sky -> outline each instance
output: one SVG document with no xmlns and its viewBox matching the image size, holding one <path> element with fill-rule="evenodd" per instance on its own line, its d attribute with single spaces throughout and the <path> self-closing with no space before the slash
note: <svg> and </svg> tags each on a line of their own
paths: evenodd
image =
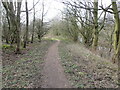
<svg viewBox="0 0 120 90">
<path fill-rule="evenodd" d="M 45 12 L 46 14 L 44 18 L 45 21 L 49 21 L 50 20 L 58 15 L 59 16 L 61 12 L 61 9 L 62 11 L 64 6 L 61 2 L 60 4 L 60 1 L 56 0 L 44 0 L 45 4 Z M 40 0 L 40 2 L 36 5 L 35 10 L 36 8 L 36 18 L 41 18 L 41 10 L 42 6 L 41 8 L 42 0 Z M 33 0 L 27 0 L 29 1 L 28 3 L 28 7 L 30 10 L 33 6 Z M 33 17 L 33 11 L 30 11 L 29 14 L 30 14 L 29 17 L 31 21 Z M 24 3 L 25 2 L 22 2 L 23 4 L 22 10 L 25 10 Z M 24 15 L 25 17 L 25 13 L 22 13 L 23 19 L 25 18 Z M 37 2 L 39 1 L 37 0 L 35 0 L 35 5 L 36 3 Z"/>
<path fill-rule="evenodd" d="M 44 0 L 45 4 L 45 12 L 47 12 L 47 13 L 44 18 L 45 21 L 48 21 L 56 17 L 59 17 L 61 15 L 61 11 L 64 9 L 64 5 L 60 2 L 63 0 Z M 40 0 L 40 1 L 36 6 L 36 18 L 41 18 L 41 9 L 40 11 L 41 7 L 41 4 L 42 0 Z M 111 0 L 102 0 L 104 6 L 107 6 L 111 4 Z M 33 6 L 33 0 L 28 0 L 28 7 L 30 10 Z M 29 13 L 30 15 L 29 17 L 31 21 L 33 18 L 33 11 L 32 11 Z M 23 20 L 25 20 L 25 16 L 24 18 L 25 14 L 26 13 L 22 13 L 23 17 L 22 16 Z M 24 2 L 23 5 L 22 9 L 24 10 Z M 39 1 L 37 0 L 35 0 L 35 3 Z M 100 2 L 101 2 L 101 0 L 97 0 Z M 120 1 L 120 0 L 117 0 L 119 1 Z"/>
</svg>

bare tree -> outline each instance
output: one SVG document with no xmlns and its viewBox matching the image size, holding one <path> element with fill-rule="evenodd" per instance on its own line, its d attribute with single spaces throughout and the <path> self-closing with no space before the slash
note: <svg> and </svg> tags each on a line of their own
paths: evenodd
<svg viewBox="0 0 120 90">
<path fill-rule="evenodd" d="M 34 0 L 33 1 L 33 27 L 32 34 L 31 43 L 33 43 L 34 39 L 35 26 L 35 7 Z"/>
<path fill-rule="evenodd" d="M 71 8 L 71 11 L 73 7 L 75 7 L 77 12 L 77 19 L 78 21 L 81 25 L 81 30 L 79 30 L 84 39 L 84 41 L 90 43 L 92 42 L 92 46 L 94 49 L 95 50 L 97 49 L 99 34 L 102 29 L 103 29 L 105 20 L 106 18 L 105 19 L 106 15 L 106 11 L 105 14 L 103 10 L 103 13 L 102 11 L 99 17 L 98 15 L 98 11 L 103 9 L 98 8 L 98 1 L 96 0 L 94 0 L 93 4 L 92 2 L 88 2 L 88 5 L 86 1 L 77 0 L 79 1 L 77 1 L 69 1 L 63 2 L 63 3 Z M 98 21 L 101 17 L 104 13 L 104 19 L 102 23 L 99 23 Z M 70 12 L 70 14 L 74 14 L 72 13 Z M 88 14 L 89 12 L 89 16 Z M 95 28 L 92 28 L 93 27 Z M 89 32 L 90 31 L 92 32 Z"/>
<path fill-rule="evenodd" d="M 113 48 L 114 46 L 114 52 L 113 61 L 116 62 L 116 58 L 118 60 L 120 60 L 120 20 L 119 16 L 118 9 L 116 2 L 111 0 L 112 2 L 112 7 L 114 15 L 115 23 L 114 37 L 113 40 L 114 38 Z"/>
<path fill-rule="evenodd" d="M 41 15 L 41 19 L 39 21 L 39 26 L 40 24 L 38 31 L 38 36 L 39 42 L 41 42 L 41 38 L 46 34 L 46 31 L 44 27 L 44 18 L 46 15 L 48 11 L 45 11 L 45 4 L 44 0 L 42 0 L 42 10 L 40 11 L 42 11 Z"/>
<path fill-rule="evenodd" d="M 17 30 L 16 28 L 17 36 L 17 44 L 16 53 L 20 53 L 20 19 L 21 7 L 21 2 L 17 2 Z"/>
<path fill-rule="evenodd" d="M 25 4 L 26 8 L 26 29 L 24 42 L 24 48 L 26 48 L 26 44 L 28 43 L 28 33 L 29 21 L 29 19 L 28 8 L 28 4 L 27 0 L 26 0 Z"/>
<path fill-rule="evenodd" d="M 8 16 L 11 24 L 10 28 L 12 28 L 9 30 L 13 30 L 14 34 L 15 32 L 16 38 L 15 37 L 17 44 L 16 50 L 16 53 L 20 53 L 20 21 L 21 7 L 21 3 L 23 2 L 17 2 L 14 4 L 13 0 L 10 2 L 2 2 Z M 17 8 L 16 10 L 16 6 L 17 4 Z"/>
<path fill-rule="evenodd" d="M 99 35 L 98 29 L 98 0 L 97 1 L 95 0 L 94 0 L 93 4 L 94 2 L 94 9 L 93 13 L 94 17 L 94 26 L 93 37 L 93 41 L 92 45 L 95 51 L 97 49 L 98 41 L 98 33 Z"/>
<path fill-rule="evenodd" d="M 1 47 L 2 35 L 2 2 L 0 0 L 0 45 Z M 0 50 L 0 52 L 1 52 L 1 51 Z M 1 57 L 0 56 L 0 58 L 1 58 Z"/>
</svg>

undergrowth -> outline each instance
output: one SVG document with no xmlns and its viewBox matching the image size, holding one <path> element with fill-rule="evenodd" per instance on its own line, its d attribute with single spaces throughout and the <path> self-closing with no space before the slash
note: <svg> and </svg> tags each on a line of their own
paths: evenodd
<svg viewBox="0 0 120 90">
<path fill-rule="evenodd" d="M 72 86 L 76 88 L 114 88 L 118 87 L 117 84 L 118 83 L 117 78 L 117 69 L 118 69 L 117 65 L 113 64 L 109 61 L 104 59 L 99 56 L 94 54 L 86 48 L 81 45 L 76 43 L 77 44 L 70 42 L 71 43 L 67 42 L 61 41 L 61 44 L 59 46 L 59 52 L 61 59 L 62 64 L 67 77 L 71 83 Z"/>
<path fill-rule="evenodd" d="M 3 55 L 2 59 L 4 64 L 3 63 L 2 74 L 2 82 L 3 88 L 26 88 L 39 87 L 40 85 L 41 72 L 43 61 L 44 63 L 44 55 L 45 55 L 48 48 L 53 42 L 52 40 L 44 40 L 40 43 L 35 43 L 30 45 L 28 50 L 22 54 L 18 55 L 13 54 L 13 52 L 12 51 L 8 53 L 7 50 L 4 52 L 3 51 Z M 9 47 L 4 45 L 5 49 L 6 48 Z M 10 62 L 11 60 L 11 63 L 6 63 L 9 62 Z"/>
</svg>

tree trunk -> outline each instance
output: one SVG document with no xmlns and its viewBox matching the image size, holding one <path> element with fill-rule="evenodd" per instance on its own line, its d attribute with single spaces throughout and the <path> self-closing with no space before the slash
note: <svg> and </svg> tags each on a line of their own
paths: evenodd
<svg viewBox="0 0 120 90">
<path fill-rule="evenodd" d="M 16 54 L 19 54 L 20 52 L 20 19 L 21 7 L 21 2 L 17 2 L 18 7 L 17 8 L 17 19 L 16 17 L 17 21 L 16 19 L 17 23 L 16 33 L 17 37 L 17 43 Z"/>
<path fill-rule="evenodd" d="M 112 6 L 114 15 L 115 23 L 115 28 L 113 36 L 114 43 L 113 44 L 114 50 L 114 54 L 113 59 L 112 57 L 114 64 L 116 61 L 120 62 L 117 60 L 120 60 L 120 55 L 119 57 L 120 51 L 120 20 L 117 6 L 116 2 L 114 2 L 116 1 L 112 2 Z"/>
<path fill-rule="evenodd" d="M 2 28 L 2 4 L 0 0 L 0 31 Z"/>
<path fill-rule="evenodd" d="M 40 43 L 41 41 L 43 28 L 44 16 L 44 6 L 45 8 L 44 4 L 44 0 L 42 3 L 42 14 L 41 21 L 38 22 L 42 22 L 40 24 L 40 28 L 38 32 L 38 37 Z"/>
<path fill-rule="evenodd" d="M 33 5 L 34 9 L 33 13 L 34 11 L 33 18 L 33 26 L 32 35 L 31 42 L 32 44 L 34 40 L 34 36 L 35 26 L 35 9 L 34 4 L 34 0 L 33 1 Z"/>
<path fill-rule="evenodd" d="M 15 42 L 13 41 L 15 40 L 17 44 L 16 50 L 16 54 L 20 53 L 20 16 L 21 10 L 20 12 L 21 8 L 21 2 L 15 2 L 15 5 L 16 3 L 17 5 L 17 9 L 15 8 L 13 3 L 14 3 L 14 2 L 10 1 L 12 2 L 2 2 L 3 5 L 6 11 L 8 16 L 9 16 L 11 26 L 10 24 L 10 30 L 13 30 L 10 32 L 13 32 L 15 34 L 11 37 L 13 37 L 11 43 Z M 17 12 L 17 16 L 16 14 Z M 14 20 L 13 18 L 14 16 Z"/>
<path fill-rule="evenodd" d="M 24 46 L 23 46 L 25 49 L 28 42 L 28 30 L 29 20 L 28 9 L 28 5 L 27 0 L 26 1 L 25 3 L 26 7 L 26 29 L 24 42 Z"/>
<path fill-rule="evenodd" d="M 93 10 L 94 18 L 94 24 L 93 37 L 93 41 L 92 46 L 94 50 L 96 50 L 98 45 L 98 34 L 99 36 L 98 27 L 98 1 L 96 0 L 94 0 L 94 12 Z"/>
</svg>

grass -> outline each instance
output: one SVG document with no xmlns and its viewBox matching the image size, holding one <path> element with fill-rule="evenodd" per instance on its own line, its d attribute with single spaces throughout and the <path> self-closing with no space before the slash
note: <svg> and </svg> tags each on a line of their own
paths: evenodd
<svg viewBox="0 0 120 90">
<path fill-rule="evenodd" d="M 41 86 L 40 85 L 41 72 L 43 65 L 44 61 L 43 58 L 49 46 L 55 41 L 61 40 L 61 42 L 59 46 L 59 52 L 61 59 L 62 65 L 64 68 L 64 72 L 65 72 L 67 77 L 71 83 L 72 86 L 76 88 L 116 88 L 118 83 L 117 80 L 117 65 L 113 64 L 109 61 L 104 59 L 97 55 L 96 55 L 84 47 L 84 46 L 77 43 L 74 43 L 69 40 L 62 37 L 55 37 L 49 38 L 51 37 L 45 37 L 47 38 L 43 38 L 41 43 L 35 43 L 31 45 L 29 50 L 27 50 L 27 52 L 22 55 L 13 56 L 14 58 L 9 57 L 7 59 L 11 58 L 11 60 L 14 59 L 12 62 L 13 63 L 5 64 L 3 66 L 3 87 L 8 88 L 23 88 L 27 87 L 29 88 Z M 7 63 L 9 61 L 6 61 L 6 57 L 3 58 L 3 63 Z M 7 54 L 8 54 L 11 52 L 9 51 Z"/>
<path fill-rule="evenodd" d="M 61 41 L 61 44 L 59 46 L 59 52 L 61 59 L 62 64 L 64 68 L 66 75 L 70 81 L 72 86 L 76 88 L 108 88 L 116 88 L 117 86 L 117 69 L 118 69 L 117 65 L 113 64 L 109 61 L 104 59 L 97 55 L 96 55 L 90 51 L 82 45 L 81 45 L 77 43 L 67 42 Z"/>
<path fill-rule="evenodd" d="M 2 79 L 3 83 L 1 84 L 3 84 L 3 88 L 22 88 L 29 87 L 27 88 L 36 87 L 40 86 L 40 82 L 42 66 L 44 61 L 44 59 L 43 59 L 46 52 L 48 48 L 54 41 L 46 40 L 44 40 L 40 43 L 35 43 L 31 45 L 29 50 L 25 53 L 22 55 L 12 56 L 10 55 L 8 59 L 13 60 L 11 59 L 16 59 L 10 64 L 4 64 L 3 67 L 3 72 L 2 70 L 3 75 Z M 4 56 L 3 58 L 3 62 L 5 62 L 6 58 Z"/>
<path fill-rule="evenodd" d="M 60 36 L 53 36 L 49 35 L 51 36 L 47 36 L 42 39 L 44 40 L 45 39 L 49 40 L 58 41 L 71 42 L 73 41 L 71 40 L 66 37 L 67 38 Z"/>
</svg>

